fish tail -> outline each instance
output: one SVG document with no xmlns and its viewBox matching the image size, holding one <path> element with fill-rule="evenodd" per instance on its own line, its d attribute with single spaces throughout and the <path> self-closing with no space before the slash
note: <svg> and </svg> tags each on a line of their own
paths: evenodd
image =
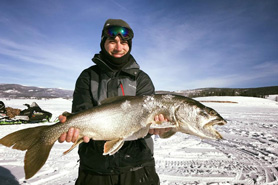
<svg viewBox="0 0 278 185">
<path fill-rule="evenodd" d="M 12 147 L 14 149 L 23 150 L 21 151 L 27 150 L 25 156 L 24 162 L 25 178 L 28 179 L 35 175 L 41 168 L 45 163 L 49 155 L 51 149 L 55 142 L 56 141 L 45 142 L 44 139 L 44 134 L 48 129 L 48 128 L 52 126 L 41 126 L 37 127 L 29 128 L 17 131 L 6 136 L 1 139 L 0 140 L 0 144 L 4 145 L 8 147 Z"/>
</svg>

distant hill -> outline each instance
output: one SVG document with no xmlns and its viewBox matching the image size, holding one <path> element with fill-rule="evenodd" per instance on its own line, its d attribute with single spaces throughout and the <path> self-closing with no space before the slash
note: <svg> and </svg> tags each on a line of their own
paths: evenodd
<svg viewBox="0 0 278 185">
<path fill-rule="evenodd" d="M 265 98 L 269 95 L 274 95 L 274 94 L 278 95 L 278 86 L 271 86 L 267 87 L 249 88 L 203 88 L 197 89 L 189 90 L 175 91 L 170 93 L 172 93 L 183 95 L 189 97 L 195 97 L 214 96 L 241 96 L 260 97 Z M 169 93 L 168 91 L 158 91 L 156 92 L 161 94 L 164 93 Z"/>
<path fill-rule="evenodd" d="M 188 90 L 176 91 L 156 91 L 157 94 L 170 93 L 178 94 L 193 98 L 195 97 L 212 96 L 241 96 L 260 97 L 265 98 L 269 95 L 278 95 L 278 86 L 269 86 L 271 87 L 248 88 L 204 88 Z M 0 98 L 22 99 L 24 98 L 28 99 L 33 98 L 37 99 L 48 98 L 63 98 L 68 99 L 72 98 L 73 92 L 72 90 L 67 90 L 56 88 L 43 88 L 30 86 L 26 86 L 15 84 L 0 84 Z"/>
<path fill-rule="evenodd" d="M 48 98 L 63 98 L 67 99 L 72 98 L 73 92 L 72 90 L 67 90 L 56 88 L 43 88 L 30 86 L 26 86 L 15 84 L 0 84 L 0 98 L 20 99 L 24 99 L 24 98 L 28 99 L 33 98 L 37 99 Z"/>
</svg>

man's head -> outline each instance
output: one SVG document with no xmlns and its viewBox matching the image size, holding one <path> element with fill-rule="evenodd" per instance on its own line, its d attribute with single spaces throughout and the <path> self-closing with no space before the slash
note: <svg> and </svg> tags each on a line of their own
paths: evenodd
<svg viewBox="0 0 278 185">
<path fill-rule="evenodd" d="M 100 42 L 101 49 L 100 56 L 106 64 L 114 70 L 118 70 L 121 69 L 129 63 L 131 47 L 132 47 L 132 39 L 134 35 L 133 31 L 128 24 L 124 21 L 120 19 L 108 19 L 105 23 L 102 31 L 101 44 Z"/>
<path fill-rule="evenodd" d="M 124 21 L 120 19 L 108 19 L 105 23 L 102 31 L 101 44 L 101 49 L 102 51 L 106 50 L 112 57 L 114 55 L 111 53 L 114 53 L 123 48 L 126 51 L 118 51 L 120 53 L 125 53 L 130 52 L 132 45 L 132 39 L 134 35 L 133 31 L 129 25 Z M 109 52 L 108 47 L 109 43 L 111 43 L 115 46 L 115 50 L 111 52 L 112 45 Z M 116 55 L 113 57 L 121 57 L 120 55 Z M 128 44 L 127 45 L 127 46 L 124 45 Z"/>
</svg>

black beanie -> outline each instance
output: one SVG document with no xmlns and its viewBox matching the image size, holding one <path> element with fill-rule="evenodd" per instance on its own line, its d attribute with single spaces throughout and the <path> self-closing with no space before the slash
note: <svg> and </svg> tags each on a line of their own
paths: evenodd
<svg viewBox="0 0 278 185">
<path fill-rule="evenodd" d="M 121 19 L 108 19 L 105 23 L 103 27 L 101 38 L 101 44 L 100 42 L 101 50 L 104 50 L 104 44 L 107 38 L 104 34 L 104 31 L 107 27 L 112 26 L 118 26 L 127 28 L 131 30 L 133 34 L 133 31 L 129 25 L 128 23 Z M 130 40 L 127 40 L 129 46 L 129 50 L 131 50 L 132 44 L 132 39 L 128 39 Z"/>
<path fill-rule="evenodd" d="M 129 58 L 132 45 L 132 38 L 128 40 L 127 41 L 129 46 L 129 50 L 127 54 L 120 58 L 116 58 L 112 56 L 105 50 L 104 45 L 105 42 L 107 38 L 104 33 L 104 31 L 107 27 L 112 26 L 119 26 L 124 27 L 130 29 L 133 33 L 133 31 L 129 25 L 124 21 L 120 19 L 108 19 L 105 23 L 102 31 L 100 47 L 101 47 L 101 53 L 100 51 L 101 57 L 111 68 L 116 69 L 120 69 L 127 64 Z"/>
</svg>

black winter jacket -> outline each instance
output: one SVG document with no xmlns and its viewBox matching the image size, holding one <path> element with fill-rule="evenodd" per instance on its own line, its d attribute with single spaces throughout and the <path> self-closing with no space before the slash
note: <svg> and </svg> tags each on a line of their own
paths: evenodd
<svg viewBox="0 0 278 185">
<path fill-rule="evenodd" d="M 154 87 L 152 81 L 146 73 L 139 69 L 139 66 L 131 55 L 130 56 L 128 64 L 119 71 L 112 70 L 100 57 L 97 53 L 92 60 L 97 64 L 85 70 L 81 73 L 77 80 L 74 92 L 73 99 L 72 112 L 76 112 L 100 105 L 101 101 L 107 98 L 115 96 L 132 95 L 132 96 L 139 95 L 147 95 L 154 94 Z M 95 174 L 118 174 L 130 170 L 134 170 L 143 166 L 154 166 L 154 160 L 152 150 L 152 138 L 149 136 L 133 141 L 127 141 L 124 145 L 118 152 L 111 156 L 103 156 L 103 148 L 105 141 L 96 141 L 90 140 L 90 143 L 81 143 L 78 151 L 80 158 L 80 169 Z"/>
</svg>

